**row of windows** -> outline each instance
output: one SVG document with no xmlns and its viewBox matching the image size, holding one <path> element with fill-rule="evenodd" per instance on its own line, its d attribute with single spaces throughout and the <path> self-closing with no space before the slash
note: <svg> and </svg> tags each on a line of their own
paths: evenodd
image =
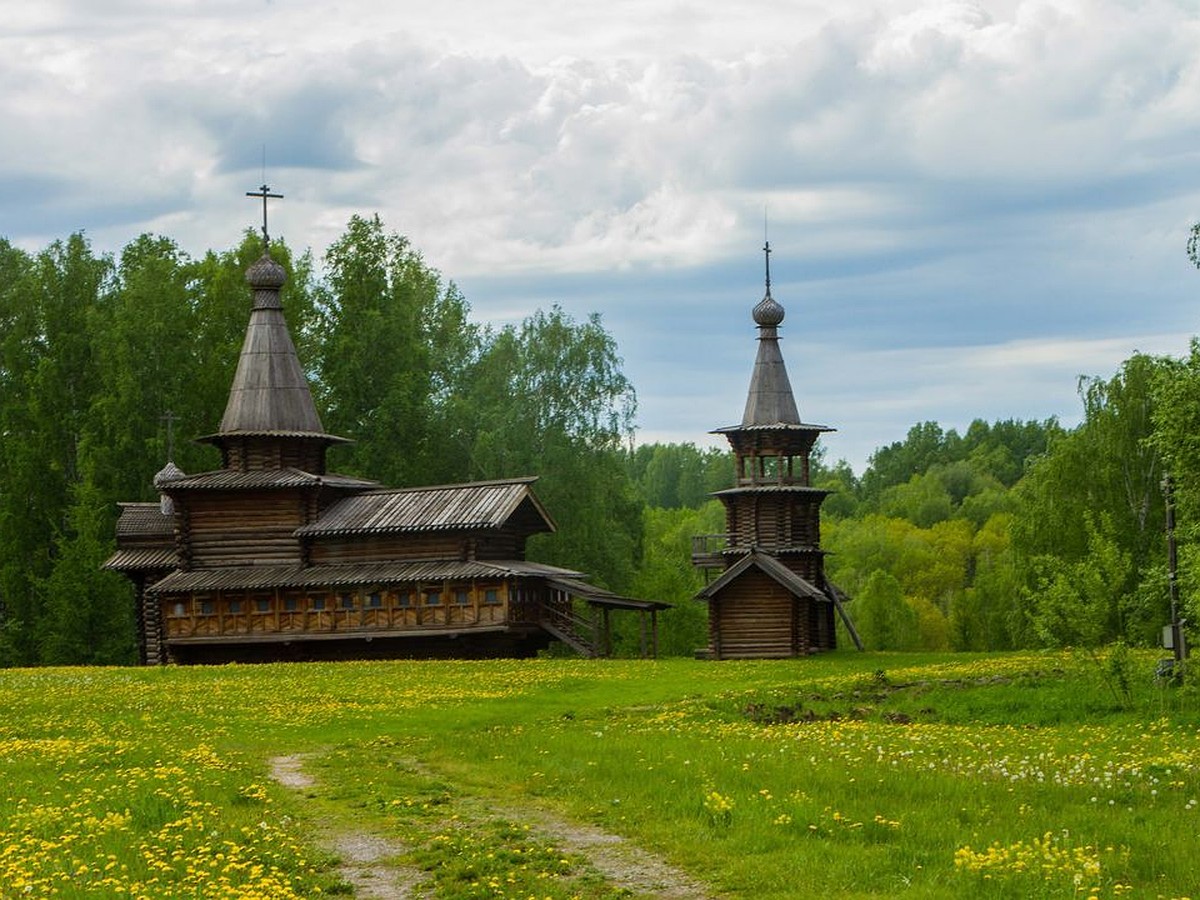
<svg viewBox="0 0 1200 900">
<path fill-rule="evenodd" d="M 373 592 L 361 596 L 349 591 L 330 596 L 322 595 L 301 597 L 293 595 L 283 597 L 280 610 L 284 612 L 318 612 L 334 610 L 377 610 L 390 607 L 401 609 L 413 608 L 417 606 L 440 607 L 447 601 L 459 606 L 469 606 L 472 602 L 472 591 L 464 587 L 457 587 L 445 593 L 439 589 L 428 589 L 419 592 L 399 591 L 389 594 Z M 248 612 L 269 613 L 274 611 L 272 597 L 260 596 L 247 601 L 240 598 L 229 598 L 222 603 L 224 613 L 236 615 Z M 195 614 L 205 616 L 217 614 L 217 601 L 206 598 L 195 598 Z M 480 601 L 486 605 L 498 605 L 501 601 L 500 589 L 488 588 L 479 592 Z M 172 613 L 176 616 L 187 616 L 187 604 L 181 601 L 173 604 Z"/>
</svg>

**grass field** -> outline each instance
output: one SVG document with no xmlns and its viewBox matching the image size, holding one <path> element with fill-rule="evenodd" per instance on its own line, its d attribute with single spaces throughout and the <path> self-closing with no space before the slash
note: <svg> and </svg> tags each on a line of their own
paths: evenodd
<svg viewBox="0 0 1200 900">
<path fill-rule="evenodd" d="M 838 653 L 811 659 L 753 662 L 535 660 L 475 662 L 394 662 L 151 669 L 0 670 L 0 897 L 291 898 L 353 893 L 332 855 L 316 847 L 315 832 L 350 826 L 386 836 L 407 848 L 394 862 L 421 869 L 430 897 L 607 898 L 632 894 L 520 814 L 539 810 L 623 836 L 695 877 L 715 897 L 1111 898 L 1200 896 L 1200 707 L 1194 689 L 1155 683 L 1151 654 L 1108 659 L 1070 653 L 975 656 Z M 300 754 L 317 785 L 292 791 L 269 779 L 269 759 Z"/>
</svg>

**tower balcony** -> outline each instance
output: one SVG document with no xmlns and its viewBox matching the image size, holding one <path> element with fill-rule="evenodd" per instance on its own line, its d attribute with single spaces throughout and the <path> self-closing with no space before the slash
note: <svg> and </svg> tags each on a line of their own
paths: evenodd
<svg viewBox="0 0 1200 900">
<path fill-rule="evenodd" d="M 724 569 L 726 565 L 725 551 L 730 547 L 732 537 L 728 533 L 716 534 L 694 535 L 692 539 L 691 562 L 694 567 L 706 570 L 715 569 Z"/>
</svg>

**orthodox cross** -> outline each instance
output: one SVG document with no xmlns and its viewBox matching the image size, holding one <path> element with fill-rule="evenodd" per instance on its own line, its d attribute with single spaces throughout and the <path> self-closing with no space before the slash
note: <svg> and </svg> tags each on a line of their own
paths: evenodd
<svg viewBox="0 0 1200 900">
<path fill-rule="evenodd" d="M 263 205 L 263 216 L 262 231 L 264 242 L 264 252 L 269 251 L 269 240 L 267 220 L 267 203 L 268 199 L 282 199 L 284 195 L 277 193 L 272 193 L 268 185 L 265 183 L 256 191 L 250 192 L 246 192 L 246 196 L 251 197 L 261 197 Z"/>
<path fill-rule="evenodd" d="M 770 290 L 770 274 L 769 257 L 771 252 L 769 244 L 769 241 L 766 241 L 763 250 L 764 250 L 766 271 L 766 292 L 769 296 Z"/>
<path fill-rule="evenodd" d="M 161 416 L 161 420 L 166 423 L 167 431 L 167 462 L 173 462 L 173 425 L 178 417 L 173 411 L 169 410 Z"/>
</svg>

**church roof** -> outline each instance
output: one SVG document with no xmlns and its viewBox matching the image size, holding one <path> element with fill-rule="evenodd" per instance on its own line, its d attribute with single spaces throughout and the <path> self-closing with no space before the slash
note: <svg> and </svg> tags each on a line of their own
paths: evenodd
<svg viewBox="0 0 1200 900">
<path fill-rule="evenodd" d="M 533 515 L 531 531 L 555 531 L 555 524 L 529 487 L 537 478 L 525 478 L 401 489 L 371 491 L 346 498 L 335 503 L 315 522 L 298 529 L 297 535 L 316 536 L 423 531 L 495 529 L 504 526 L 524 503 Z"/>
<path fill-rule="evenodd" d="M 118 571 L 141 571 L 170 570 L 176 568 L 179 563 L 175 548 L 143 547 L 116 550 L 103 564 L 101 568 Z"/>
<path fill-rule="evenodd" d="M 283 468 L 243 471 L 223 469 L 186 476 L 163 482 L 159 487 L 166 492 L 181 490 L 222 490 L 277 489 L 317 486 L 360 490 L 377 488 L 377 482 L 351 476 L 332 474 L 317 475 L 290 467 Z"/>
<path fill-rule="evenodd" d="M 201 568 L 172 572 L 149 589 L 155 593 L 170 593 L 201 590 L 254 590 L 274 588 L 319 588 L 457 579 L 498 579 L 510 576 L 525 576 L 575 579 L 583 573 L 554 566 L 519 560 L 482 561 L 426 560 L 349 563 L 306 566 L 293 564 Z"/>
<path fill-rule="evenodd" d="M 317 411 L 284 316 L 280 292 L 287 276 L 283 268 L 266 253 L 247 270 L 246 278 L 253 290 L 253 305 L 236 371 L 219 431 L 203 440 L 218 441 L 224 437 L 242 435 L 267 435 L 289 437 L 311 437 L 334 441 L 343 440 L 325 433 Z"/>
<path fill-rule="evenodd" d="M 120 512 L 116 526 L 117 537 L 173 537 L 174 518 L 162 514 L 160 502 L 123 502 L 119 504 Z"/>
<path fill-rule="evenodd" d="M 751 551 L 696 595 L 697 599 L 711 599 L 740 577 L 750 568 L 757 568 L 778 583 L 794 596 L 827 601 L 831 599 L 825 592 L 788 568 L 772 556 L 756 551 Z"/>
<path fill-rule="evenodd" d="M 802 423 L 779 344 L 778 327 L 784 320 L 786 310 L 772 297 L 769 266 L 770 248 L 768 243 L 763 247 L 766 260 L 766 285 L 764 297 L 752 310 L 752 317 L 759 329 L 758 348 L 741 424 L 718 429 L 713 433 L 725 433 L 742 430 L 759 429 L 790 429 L 806 431 L 831 431 L 827 426 Z"/>
</svg>

